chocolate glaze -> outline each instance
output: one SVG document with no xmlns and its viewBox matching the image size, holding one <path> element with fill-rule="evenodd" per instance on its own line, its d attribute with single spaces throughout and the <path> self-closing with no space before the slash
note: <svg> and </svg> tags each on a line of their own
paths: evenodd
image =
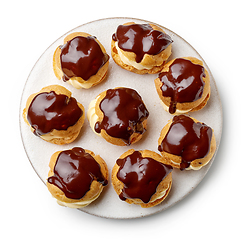
<svg viewBox="0 0 241 240">
<path fill-rule="evenodd" d="M 150 115 L 144 104 L 139 94 L 135 90 L 128 88 L 119 88 L 117 89 L 111 89 L 107 90 L 106 95 L 101 101 L 99 106 L 104 115 L 102 122 L 97 122 L 95 125 L 95 132 L 100 133 L 103 128 L 110 136 L 117 138 L 121 138 L 127 145 L 131 144 L 130 138 L 133 133 L 138 133 L 142 134 L 146 131 L 141 123 Z"/>
<path fill-rule="evenodd" d="M 101 67 L 108 61 L 109 57 L 108 55 L 103 53 L 99 45 L 95 40 L 95 37 L 91 36 L 85 37 L 77 36 L 62 46 L 60 46 L 61 50 L 60 60 L 63 73 L 63 80 L 66 81 L 73 77 L 80 77 L 86 81 L 92 76 L 96 74 Z"/>
<path fill-rule="evenodd" d="M 118 159 L 116 164 L 120 167 L 117 173 L 117 177 L 120 181 L 124 183 L 124 187 L 120 195 L 119 194 L 120 199 L 124 201 L 128 198 L 134 199 L 136 198 L 141 199 L 144 203 L 148 203 L 152 197 L 156 192 L 157 187 L 162 180 L 172 171 L 172 167 L 161 163 L 151 158 L 146 157 L 142 157 L 140 151 L 135 151 L 130 155 L 123 159 Z"/>
<path fill-rule="evenodd" d="M 171 97 L 171 102 L 169 108 L 169 112 L 172 114 L 176 112 L 176 103 L 192 102 L 198 100 L 202 95 L 205 83 L 202 78 L 205 77 L 205 70 L 203 66 L 196 64 L 194 64 L 189 60 L 178 58 L 170 65 L 168 72 L 164 72 L 159 74 L 159 80 L 163 83 L 161 87 L 162 93 L 164 97 Z"/>
<path fill-rule="evenodd" d="M 95 180 L 99 182 L 104 186 L 108 184 L 108 182 L 103 176 L 101 172 L 100 165 L 96 161 L 90 154 L 85 152 L 85 150 L 79 147 L 76 147 L 71 150 L 62 151 L 58 156 L 55 164 L 54 171 L 54 175 L 48 178 L 47 181 L 51 184 L 56 186 L 63 191 L 66 197 L 73 199 L 80 199 L 85 196 L 85 195 L 90 189 L 91 183 Z"/>
<path fill-rule="evenodd" d="M 57 94 L 53 91 L 49 92 L 43 92 L 35 96 L 32 101 L 28 109 L 27 116 L 28 121 L 31 126 L 34 130 L 35 135 L 40 136 L 46 134 L 50 132 L 54 129 L 59 130 L 65 130 L 69 127 L 75 125 L 78 120 L 83 114 L 83 112 L 80 107 L 79 107 L 75 98 L 68 98 L 68 96 L 61 94 Z"/>
<path fill-rule="evenodd" d="M 136 53 L 136 62 L 138 63 L 142 61 L 144 54 L 155 55 L 159 54 L 160 52 L 164 50 L 173 42 L 169 35 L 157 30 L 153 30 L 153 28 L 148 24 L 134 24 L 130 25 L 119 25 L 115 34 L 113 34 L 112 38 L 114 41 L 118 41 L 118 45 L 122 50 Z"/>
<path fill-rule="evenodd" d="M 174 117 L 171 125 L 165 137 L 162 142 L 158 147 L 158 149 L 160 152 L 164 151 L 174 155 L 181 156 L 182 160 L 180 167 L 181 171 L 182 170 L 189 167 L 191 162 L 196 159 L 204 158 L 208 154 L 210 147 L 212 136 L 212 129 L 205 124 L 199 122 L 195 123 L 191 118 L 183 115 L 179 115 Z"/>
</svg>

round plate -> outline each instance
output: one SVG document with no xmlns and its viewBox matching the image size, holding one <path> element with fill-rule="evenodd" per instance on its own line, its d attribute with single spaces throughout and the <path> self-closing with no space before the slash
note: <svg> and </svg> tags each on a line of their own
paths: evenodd
<svg viewBox="0 0 241 240">
<path fill-rule="evenodd" d="M 112 35 L 116 30 L 117 26 L 126 22 L 147 23 L 147 21 L 129 18 L 109 18 L 95 21 L 82 25 L 72 30 L 54 42 L 43 54 L 36 63 L 31 72 L 25 85 L 22 95 L 20 110 L 20 125 L 23 144 L 31 164 L 42 181 L 46 183 L 47 176 L 49 169 L 48 165 L 51 155 L 56 151 L 70 149 L 77 146 L 88 149 L 101 156 L 106 162 L 108 166 L 110 175 L 113 167 L 120 155 L 129 149 L 142 150 L 147 149 L 157 152 L 158 143 L 157 143 L 161 130 L 172 117 L 169 113 L 164 111 L 162 107 L 154 84 L 154 79 L 159 75 L 140 75 L 126 71 L 114 63 L 111 57 L 109 67 L 107 78 L 104 82 L 90 89 L 76 89 L 67 83 L 59 80 L 55 77 L 52 67 L 52 60 L 53 54 L 56 48 L 63 43 L 64 37 L 70 33 L 79 31 L 88 33 L 96 37 L 103 45 L 110 57 L 111 55 L 111 50 L 110 46 Z M 95 98 L 98 94 L 110 88 L 121 87 L 127 87 L 135 89 L 142 97 L 150 114 L 148 121 L 148 129 L 141 140 L 137 143 L 130 146 L 116 146 L 107 142 L 92 131 L 86 118 L 83 128 L 79 137 L 71 144 L 59 146 L 44 141 L 36 136 L 31 132 L 29 127 L 24 121 L 22 117 L 22 112 L 25 106 L 27 98 L 33 93 L 38 92 L 41 88 L 53 84 L 58 84 L 63 86 L 70 90 L 78 102 L 82 103 L 86 111 L 91 100 Z M 144 217 L 164 210 L 172 206 L 190 193 L 200 182 L 206 174 L 210 167 L 215 156 L 214 156 L 210 163 L 198 171 L 181 171 L 177 169 L 173 169 L 173 186 L 167 198 L 160 204 L 154 207 L 145 209 L 137 205 L 131 205 L 120 200 L 113 188 L 110 179 L 108 185 L 97 200 L 81 210 L 87 213 L 102 217 L 111 218 L 121 218 L 119 219 Z M 211 96 L 206 107 L 199 111 L 189 114 L 191 116 L 213 128 L 218 147 L 220 142 L 222 129 L 222 108 L 216 84 L 210 71 L 202 58 L 192 46 L 179 36 L 165 27 L 160 26 L 173 40 L 172 55 L 169 60 L 173 58 L 191 56 L 201 59 L 210 74 L 211 90 Z"/>
</svg>

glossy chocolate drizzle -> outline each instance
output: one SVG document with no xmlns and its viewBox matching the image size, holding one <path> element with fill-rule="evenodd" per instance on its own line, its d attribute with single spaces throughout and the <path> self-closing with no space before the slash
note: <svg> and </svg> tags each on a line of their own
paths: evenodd
<svg viewBox="0 0 241 240">
<path fill-rule="evenodd" d="M 183 170 L 189 167 L 191 162 L 196 159 L 204 158 L 208 154 L 210 147 L 212 136 L 212 129 L 205 124 L 199 122 L 195 123 L 191 118 L 184 115 L 180 115 L 174 117 L 171 125 L 165 137 L 162 142 L 158 147 L 158 149 L 160 152 L 164 151 L 174 155 L 181 156 L 182 160 L 180 165 L 180 169 Z"/>
<path fill-rule="evenodd" d="M 95 132 L 100 133 L 102 128 L 111 136 L 117 138 L 121 138 L 127 145 L 131 144 L 130 138 L 133 133 L 138 133 L 142 134 L 145 130 L 142 124 L 142 122 L 150 115 L 144 104 L 139 94 L 135 90 L 128 88 L 120 88 L 116 89 L 111 89 L 107 90 L 106 95 L 102 100 L 99 106 L 104 115 L 102 122 L 98 121 L 95 125 Z"/>
<path fill-rule="evenodd" d="M 120 199 L 124 201 L 128 198 L 133 199 L 141 199 L 144 203 L 148 203 L 152 197 L 156 192 L 157 187 L 164 178 L 172 171 L 172 167 L 164 164 L 155 160 L 151 158 L 146 157 L 142 157 L 140 151 L 135 151 L 130 155 L 123 159 L 118 159 L 116 164 L 120 167 L 117 173 L 117 177 L 120 181 L 124 183 L 124 187 L 120 195 L 119 194 Z"/>
<path fill-rule="evenodd" d="M 202 78 L 205 77 L 205 70 L 203 66 L 196 64 L 194 64 L 189 60 L 178 58 L 170 65 L 168 72 L 160 73 L 159 78 L 162 83 L 163 83 L 161 87 L 162 93 L 164 97 L 171 97 L 171 102 L 169 108 L 169 112 L 172 114 L 176 112 L 176 104 L 178 103 L 191 102 L 195 101 L 200 98 L 201 98 L 205 84 Z"/>
<path fill-rule="evenodd" d="M 85 150 L 79 147 L 76 147 L 71 150 L 62 151 L 58 156 L 55 164 L 54 171 L 54 175 L 48 178 L 48 182 L 56 186 L 64 192 L 65 196 L 71 199 L 80 199 L 85 196 L 85 195 L 90 189 L 91 183 L 95 180 L 99 182 L 104 186 L 108 184 L 108 180 L 104 178 L 101 172 L 100 165 L 96 161 L 90 154 L 85 152 Z"/>
<path fill-rule="evenodd" d="M 27 116 L 28 121 L 31 126 L 34 130 L 34 134 L 38 136 L 49 133 L 54 129 L 59 130 L 65 130 L 69 127 L 74 125 L 83 114 L 83 112 L 80 107 L 79 107 L 75 98 L 68 98 L 68 96 L 61 94 L 57 94 L 53 91 L 49 92 L 43 92 L 35 96 L 32 101 L 28 109 Z"/>
<path fill-rule="evenodd" d="M 136 61 L 137 63 L 141 62 L 145 54 L 154 55 L 158 54 L 164 50 L 173 42 L 169 35 L 157 30 L 153 30 L 153 28 L 148 24 L 134 24 L 130 25 L 119 25 L 115 34 L 113 34 L 112 38 L 114 41 L 118 41 L 118 45 L 122 50 L 136 53 Z"/>
<path fill-rule="evenodd" d="M 99 44 L 95 41 L 95 37 L 91 36 L 85 37 L 77 36 L 62 46 L 60 46 L 61 50 L 60 60 L 63 73 L 63 80 L 66 81 L 73 77 L 80 77 L 86 81 L 92 76 L 96 74 L 101 67 L 108 61 L 109 57 L 108 55 L 103 53 Z"/>
</svg>

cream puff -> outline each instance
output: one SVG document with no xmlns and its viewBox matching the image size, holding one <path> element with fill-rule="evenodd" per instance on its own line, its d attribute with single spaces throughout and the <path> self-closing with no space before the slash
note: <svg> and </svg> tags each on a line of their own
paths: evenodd
<svg viewBox="0 0 241 240">
<path fill-rule="evenodd" d="M 147 73 L 152 74 L 160 72 L 164 63 L 165 63 L 171 54 L 172 44 L 172 40 L 170 36 L 165 33 L 163 29 L 156 25 L 152 24 L 138 24 L 131 22 L 123 25 L 119 25 L 116 31 L 112 37 L 111 47 L 111 51 L 112 57 L 116 64 L 129 71 L 140 74 L 145 74 Z"/>
<path fill-rule="evenodd" d="M 76 32 L 72 33 L 65 37 L 63 45 L 57 47 L 54 53 L 53 58 L 53 69 L 56 76 L 59 80 L 62 79 L 66 81 L 78 89 L 81 88 L 85 88 L 87 89 L 98 84 L 106 78 L 109 62 L 109 57 L 105 49 L 101 43 L 95 37 L 83 32 Z"/>
<path fill-rule="evenodd" d="M 141 97 L 134 89 L 128 88 L 116 88 L 114 89 L 109 89 L 105 91 L 100 94 L 90 103 L 87 115 L 90 125 L 93 131 L 97 134 L 102 137 L 107 141 L 115 145 L 123 146 L 132 144 L 140 140 L 147 128 L 147 120 L 149 113 Z"/>
<path fill-rule="evenodd" d="M 114 188 L 120 199 L 130 204 L 135 204 L 139 205 L 144 208 L 149 208 L 161 203 L 167 196 L 170 191 L 172 184 L 172 167 L 162 163 L 162 156 L 152 151 L 146 150 L 140 151 L 136 151 L 132 149 L 126 152 L 120 156 L 113 168 L 112 173 L 112 183 Z"/>
<path fill-rule="evenodd" d="M 61 86 L 57 85 L 51 85 L 41 89 L 38 93 L 35 93 L 29 96 L 26 103 L 26 106 L 23 111 L 23 117 L 25 121 L 30 127 L 31 130 L 35 135 L 48 142 L 61 145 L 73 142 L 77 138 L 84 123 L 85 115 L 85 111 L 83 105 L 77 102 L 75 98 L 71 97 L 71 92 L 65 88 Z"/>
<path fill-rule="evenodd" d="M 158 142 L 158 149 L 161 153 L 164 158 L 163 163 L 170 165 L 175 168 L 182 170 L 198 170 L 209 163 L 213 156 L 215 152 L 216 148 L 216 143 L 214 133 L 211 127 L 208 126 L 204 123 L 199 122 L 195 119 L 184 115 L 178 115 L 173 117 L 164 127 L 161 132 Z"/>
<path fill-rule="evenodd" d="M 159 76 L 155 81 L 156 90 L 160 98 L 162 104 L 165 110 L 172 114 L 182 114 L 199 110 L 203 108 L 209 100 L 211 92 L 210 89 L 210 80 L 209 73 L 203 65 L 202 61 L 196 58 L 192 57 L 187 57 L 185 58 L 177 58 L 172 60 L 165 64 Z"/>
<path fill-rule="evenodd" d="M 108 169 L 106 164 L 104 160 L 98 155 L 96 155 L 92 152 L 79 147 L 68 150 L 55 152 L 51 157 L 49 165 L 50 169 L 48 174 L 47 185 L 48 189 L 53 197 L 57 199 L 57 203 L 63 206 L 74 208 L 83 208 L 91 203 L 99 197 L 103 189 L 108 183 Z"/>
</svg>

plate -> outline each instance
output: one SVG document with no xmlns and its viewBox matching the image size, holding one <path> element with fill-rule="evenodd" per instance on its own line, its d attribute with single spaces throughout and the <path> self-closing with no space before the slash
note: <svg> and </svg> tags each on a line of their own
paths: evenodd
<svg viewBox="0 0 241 240">
<path fill-rule="evenodd" d="M 144 20 L 129 18 L 108 18 L 98 20 L 84 24 L 70 31 L 55 41 L 41 56 L 34 66 L 27 80 L 23 90 L 20 107 L 20 127 L 23 144 L 27 155 L 34 169 L 42 181 L 46 184 L 47 175 L 49 170 L 48 164 L 52 154 L 57 151 L 70 149 L 77 146 L 88 149 L 101 156 L 106 162 L 108 166 L 110 175 L 115 163 L 122 153 L 132 148 L 136 150 L 142 150 L 147 149 L 157 152 L 158 143 L 157 143 L 161 130 L 172 117 L 169 113 L 164 111 L 162 107 L 154 84 L 154 79 L 159 75 L 140 75 L 129 72 L 116 65 L 111 57 L 109 67 L 107 78 L 104 82 L 90 89 L 76 89 L 69 84 L 59 80 L 55 76 L 52 67 L 52 60 L 53 54 L 56 48 L 63 43 L 64 37 L 72 32 L 86 32 L 97 37 L 106 49 L 107 53 L 111 56 L 111 40 L 112 35 L 116 30 L 117 26 L 130 21 L 138 23 L 151 23 Z M 72 96 L 76 98 L 78 102 L 82 103 L 86 111 L 91 100 L 95 98 L 101 92 L 110 88 L 121 87 L 127 87 L 135 89 L 142 97 L 145 104 L 150 114 L 148 121 L 148 129 L 141 140 L 137 143 L 130 146 L 116 146 L 107 142 L 92 131 L 86 117 L 83 128 L 80 135 L 73 143 L 61 146 L 48 143 L 37 137 L 30 131 L 29 127 L 24 121 L 22 117 L 22 112 L 25 106 L 27 98 L 33 93 L 38 92 L 42 87 L 53 84 L 58 84 L 64 86 L 72 92 Z M 131 205 L 120 200 L 113 188 L 110 179 L 108 185 L 97 200 L 81 210 L 87 213 L 101 217 L 119 219 L 137 218 L 151 215 L 162 211 L 172 206 L 181 200 L 191 192 L 202 180 L 211 166 L 216 154 L 215 154 L 210 163 L 198 171 L 181 171 L 177 169 L 173 169 L 173 186 L 167 198 L 160 204 L 154 207 L 145 209 L 137 205 Z M 201 59 L 210 74 L 211 96 L 206 106 L 200 111 L 189 114 L 191 116 L 213 128 L 218 148 L 220 142 L 222 130 L 222 107 L 217 87 L 211 72 L 205 62 L 195 49 L 187 42 L 182 38 L 172 31 L 162 26 L 160 26 L 173 40 L 172 54 L 169 60 L 173 58 L 191 56 Z"/>
</svg>

